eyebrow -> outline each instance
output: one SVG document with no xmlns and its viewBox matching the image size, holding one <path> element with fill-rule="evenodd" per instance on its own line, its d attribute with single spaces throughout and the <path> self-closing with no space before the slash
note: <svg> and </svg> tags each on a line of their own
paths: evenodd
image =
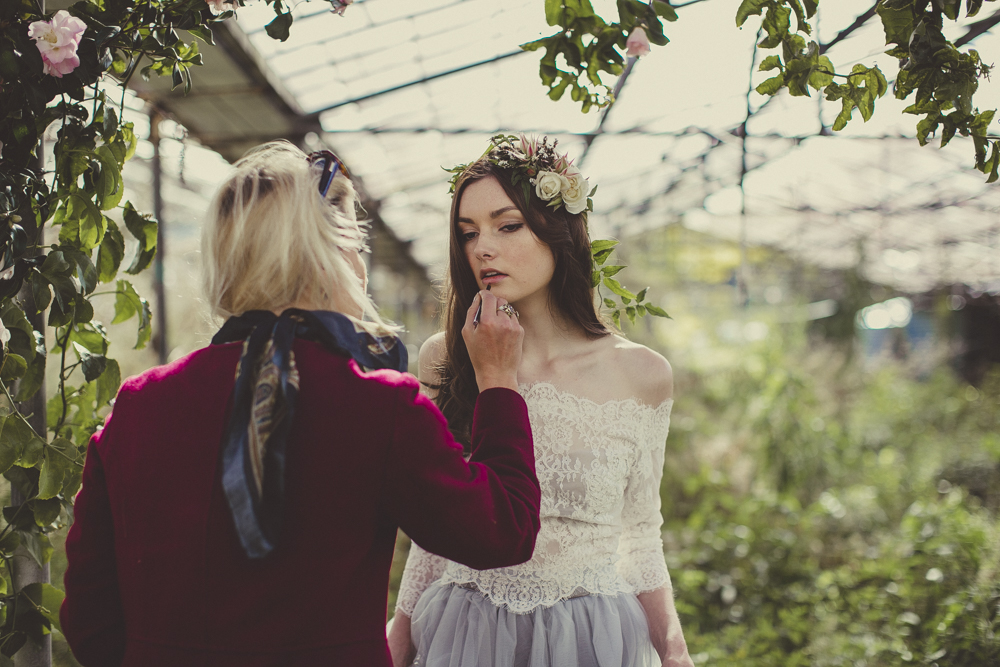
<svg viewBox="0 0 1000 667">
<path fill-rule="evenodd" d="M 504 207 L 491 212 L 490 217 L 491 219 L 495 219 L 499 217 L 505 213 L 514 210 L 518 210 L 516 206 L 511 205 L 511 206 Z M 456 221 L 459 222 L 463 222 L 471 224 L 475 224 L 472 220 L 468 218 L 459 217 Z"/>
</svg>

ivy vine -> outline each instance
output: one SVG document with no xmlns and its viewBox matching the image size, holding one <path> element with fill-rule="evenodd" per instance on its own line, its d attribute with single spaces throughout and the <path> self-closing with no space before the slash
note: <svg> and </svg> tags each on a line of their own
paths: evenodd
<svg viewBox="0 0 1000 667">
<path fill-rule="evenodd" d="M 114 300 L 114 323 L 135 319 L 138 333 L 135 348 L 144 348 L 151 334 L 151 308 L 122 273 L 134 276 L 150 266 L 157 248 L 157 222 L 127 201 L 122 171 L 138 144 L 133 123 L 122 118 L 123 100 L 111 99 L 100 84 L 110 79 L 125 87 L 134 74 L 171 76 L 174 87 L 191 88 L 190 68 L 202 64 L 197 43 L 183 41 L 177 31 L 184 30 L 212 44 L 210 24 L 227 16 L 214 16 L 203 0 L 85 0 L 54 17 L 33 0 L 5 0 L 0 7 L 0 319 L 6 332 L 0 367 L 0 471 L 24 501 L 4 508 L 0 529 L 0 557 L 6 570 L 0 577 L 0 666 L 13 664 L 10 659 L 30 637 L 38 638 L 57 627 L 62 592 L 50 584 L 33 584 L 18 591 L 12 590 L 12 554 L 21 545 L 40 565 L 48 561 L 53 549 L 47 535 L 72 521 L 72 499 L 79 489 L 87 442 L 102 422 L 121 382 L 120 366 L 110 355 L 106 327 L 95 318 L 93 303 L 100 298 Z M 58 67 L 29 34 L 34 26 L 61 21 L 80 26 L 75 68 L 70 60 Z M 45 404 L 45 428 L 32 428 L 33 416 L 21 411 L 43 385 L 46 365 L 53 356 L 58 364 L 57 382 Z M 48 172 L 41 166 L 43 136 L 55 130 L 54 168 Z M 126 265 L 125 232 L 136 240 L 136 250 Z M 46 345 L 46 326 L 53 345 Z"/>
</svg>

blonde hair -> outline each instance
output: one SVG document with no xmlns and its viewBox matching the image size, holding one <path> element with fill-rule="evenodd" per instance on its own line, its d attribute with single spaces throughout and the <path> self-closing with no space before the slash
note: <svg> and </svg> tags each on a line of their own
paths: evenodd
<svg viewBox="0 0 1000 667">
<path fill-rule="evenodd" d="M 225 318 L 252 310 L 273 310 L 303 304 L 351 314 L 361 313 L 381 334 L 399 329 L 381 319 L 346 254 L 366 250 L 364 225 L 355 220 L 356 193 L 350 180 L 338 173 L 324 199 L 319 192 L 320 169 L 309 164 L 306 154 L 288 142 L 275 141 L 254 148 L 236 163 L 232 173 L 215 195 L 201 236 L 205 293 L 213 314 Z"/>
</svg>

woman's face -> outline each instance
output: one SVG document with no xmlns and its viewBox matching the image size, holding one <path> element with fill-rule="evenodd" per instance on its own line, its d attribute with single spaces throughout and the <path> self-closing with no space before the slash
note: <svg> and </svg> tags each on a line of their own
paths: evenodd
<svg viewBox="0 0 1000 667">
<path fill-rule="evenodd" d="M 464 189 L 460 203 L 457 222 L 459 242 L 464 244 L 464 252 L 480 289 L 490 288 L 493 293 L 514 304 L 533 296 L 547 297 L 547 289 L 555 268 L 555 261 L 550 248 L 536 237 L 527 224 L 524 217 L 494 177 L 474 181 Z"/>
</svg>

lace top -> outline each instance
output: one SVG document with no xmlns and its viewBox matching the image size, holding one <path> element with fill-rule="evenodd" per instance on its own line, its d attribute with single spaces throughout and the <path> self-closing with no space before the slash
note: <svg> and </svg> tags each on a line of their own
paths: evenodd
<svg viewBox="0 0 1000 667">
<path fill-rule="evenodd" d="M 437 579 L 447 583 L 472 585 L 494 604 L 522 614 L 580 594 L 640 593 L 671 585 L 662 550 L 659 485 L 661 481 L 672 399 L 654 408 L 631 398 L 599 403 L 559 390 L 549 383 L 541 382 L 519 387 L 527 405 L 534 439 L 536 471 L 541 487 L 541 526 L 531 560 L 520 565 L 481 571 L 432 555 L 413 543 L 401 583 L 396 609 L 410 617 L 422 592 Z"/>
</svg>

